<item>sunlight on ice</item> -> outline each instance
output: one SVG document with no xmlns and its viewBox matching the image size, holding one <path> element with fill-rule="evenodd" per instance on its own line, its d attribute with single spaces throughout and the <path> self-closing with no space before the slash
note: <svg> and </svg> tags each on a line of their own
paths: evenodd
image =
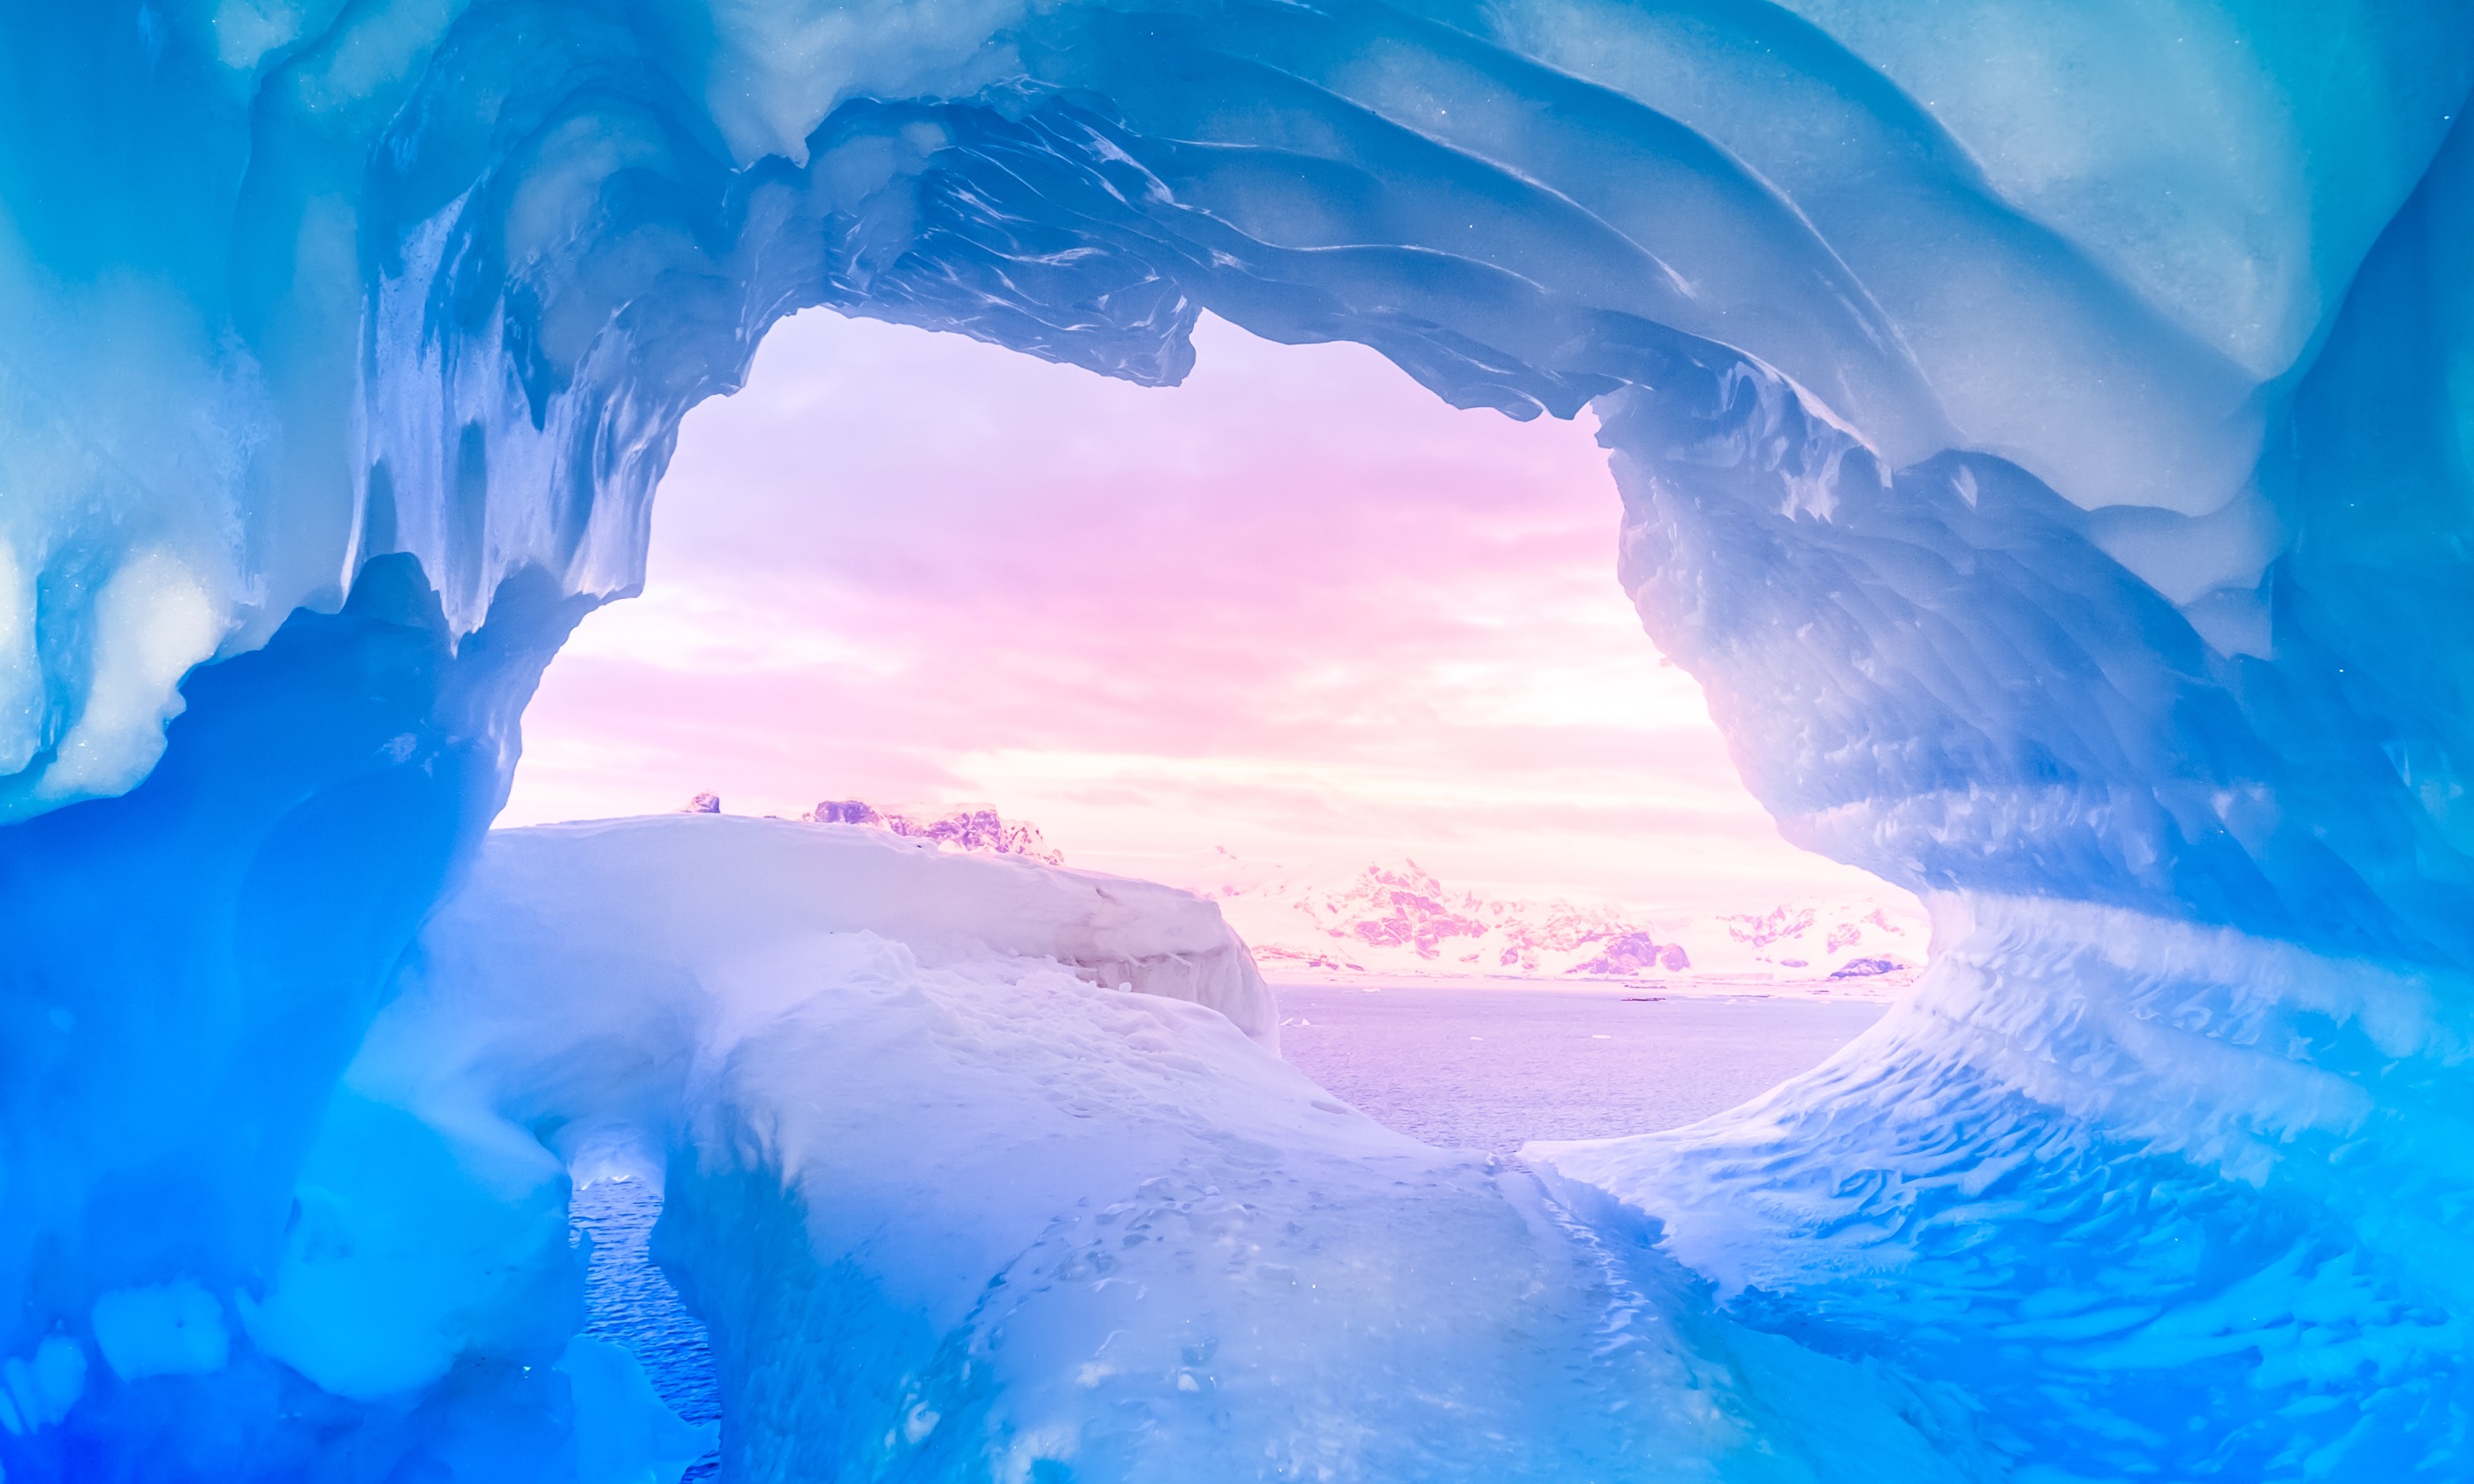
<svg viewBox="0 0 2474 1484">
<path fill-rule="evenodd" d="M 714 1332 L 727 1464 L 748 1478 L 1128 1478 L 2391 1479 L 2464 1472 L 2467 977 L 2474 961 L 2467 346 L 2474 343 L 2474 35 L 2442 4 L 1899 5 L 1104 6 L 193 2 L 0 6 L 0 1467 L 26 1480 L 658 1479 L 703 1446 L 582 1323 L 570 1179 L 622 1165 L 666 1183 L 661 1253 Z M 738 843 L 680 879 L 603 835 L 526 877 L 486 827 L 507 797 L 526 699 L 577 621 L 643 585 L 651 499 L 689 407 L 737 386 L 773 322 L 807 306 L 955 332 L 1144 386 L 1184 377 L 1205 311 L 1270 341 L 1358 341 L 1452 406 L 1596 420 L 1622 507 L 1617 574 L 1657 646 L 1700 684 L 1744 781 L 1789 839 L 1927 899 L 1936 948 L 1914 999 L 1818 1069 L 1734 1114 L 1634 1142 L 1533 1149 L 1540 1176 L 1405 1141 L 1318 1094 L 1257 1041 L 1278 1023 L 1242 949 L 1194 898 L 1033 870 L 1027 898 L 856 894 L 848 875 L 786 907 L 757 842 L 837 838 L 785 822 L 661 823 Z M 611 871 L 585 922 L 498 908 Z M 1186 993 L 1123 993 L 1098 966 L 1123 962 Z"/>
</svg>

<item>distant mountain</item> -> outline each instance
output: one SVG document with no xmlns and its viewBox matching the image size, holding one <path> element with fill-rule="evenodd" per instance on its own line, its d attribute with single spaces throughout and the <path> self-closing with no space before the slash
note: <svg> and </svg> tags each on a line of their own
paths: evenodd
<svg viewBox="0 0 2474 1484">
<path fill-rule="evenodd" d="M 1578 974 L 1611 976 L 1689 969 L 1688 949 L 1613 907 L 1564 902 L 1526 903 L 1451 889 L 1409 859 L 1370 865 L 1355 878 L 1337 885 L 1223 889 L 1222 906 L 1267 968 L 1285 962 L 1301 968 L 1418 973 Z"/>
<path fill-rule="evenodd" d="M 933 819 L 880 809 L 861 800 L 820 802 L 806 817 L 813 822 L 874 826 L 903 836 L 933 841 L 941 848 L 966 851 L 1020 855 L 1053 865 L 1063 865 L 1063 854 L 1048 847 L 1039 828 L 1028 823 L 1007 823 L 993 805 L 967 802 Z"/>
<path fill-rule="evenodd" d="M 1273 879 L 1226 882 L 1211 892 L 1269 973 L 1280 968 L 1385 974 L 1627 978 L 1657 974 L 1762 975 L 1803 979 L 1861 978 L 1899 973 L 1921 962 L 1925 924 L 1869 900 L 1831 904 L 1782 903 L 1755 912 L 1702 916 L 1665 915 L 1608 903 L 1507 898 L 1448 886 L 1410 859 L 1371 864 L 1345 883 L 1318 884 Z"/>
<path fill-rule="evenodd" d="M 1450 886 L 1407 857 L 1371 863 L 1346 880 L 1302 879 L 1279 866 L 1244 860 L 1217 847 L 1207 856 L 1161 872 L 1170 883 L 1214 898 L 1265 969 L 1416 976 L 1468 975 L 1616 978 L 1662 975 L 1858 980 L 1904 974 L 1921 963 L 1928 932 L 1913 906 L 1891 907 L 1870 898 L 1836 902 L 1786 901 L 1733 913 L 1667 914 L 1614 903 L 1511 898 Z M 873 826 L 956 850 L 1008 854 L 1062 865 L 1063 857 L 1032 824 L 1007 821 L 992 804 L 963 804 L 933 816 L 841 800 L 822 802 L 802 818 L 814 822 Z M 718 812 L 719 799 L 700 793 L 688 809 Z"/>
<path fill-rule="evenodd" d="M 882 809 L 861 800 L 823 801 L 799 818 L 807 822 L 866 826 L 885 829 L 895 834 L 933 842 L 942 849 L 962 851 L 1019 855 L 1052 865 L 1063 865 L 1063 854 L 1048 847 L 1037 826 L 1005 820 L 993 805 L 967 802 L 934 817 Z M 680 813 L 720 813 L 722 802 L 716 793 L 696 793 Z"/>
</svg>

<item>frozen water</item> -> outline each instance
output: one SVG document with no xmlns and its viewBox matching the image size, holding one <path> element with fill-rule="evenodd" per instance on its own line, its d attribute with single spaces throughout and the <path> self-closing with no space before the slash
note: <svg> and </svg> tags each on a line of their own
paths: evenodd
<svg viewBox="0 0 2474 1484">
<path fill-rule="evenodd" d="M 665 1171 L 713 1216 L 678 1228 L 748 1469 L 826 1472 L 878 1444 L 817 1417 L 882 1417 L 910 1380 L 959 1387 L 918 1471 L 1136 1472 L 1197 1445 L 1166 1395 L 1110 1392 L 1160 1431 L 1127 1435 L 1027 1349 L 918 1350 L 966 1281 L 1059 1271 L 1142 1161 L 1192 1172 L 1128 1210 L 1201 1241 L 1258 1144 L 1273 1161 L 1273 1266 L 1346 1277 L 1364 1316 L 1432 1316 L 1415 1356 L 1228 1269 L 1183 1298 L 1219 1318 L 1228 1423 L 1397 1476 L 1608 1459 L 2039 1477 L 2415 1477 L 2464 1472 L 2462 1021 L 2474 940 L 2468 699 L 2474 20 L 2445 3 L 1902 4 L 1098 5 L 108 0 L 0 7 L 0 1456 L 12 1479 L 620 1476 L 702 1447 L 618 1348 L 586 1337 L 567 1218 L 569 1169 Z M 580 612 L 640 583 L 649 497 L 685 408 L 736 383 L 767 324 L 813 303 L 959 332 L 1140 382 L 1179 376 L 1203 308 L 1275 340 L 1362 340 L 1449 401 L 1530 416 L 1596 407 L 1624 505 L 1620 576 L 1662 648 L 1703 681 L 1749 785 L 1792 837 L 1928 898 L 1940 952 L 1915 1001 L 1776 1097 L 1701 1128 L 1532 1156 L 1598 1235 L 1564 1229 L 1493 1173 L 1322 1118 L 1209 1004 L 1245 1014 L 1236 959 L 978 940 L 992 962 L 1144 966 L 1189 1001 L 1117 994 L 1059 967 L 974 974 L 954 922 L 690 994 L 688 970 L 604 1002 L 498 961 L 448 996 L 402 954 L 502 798 L 531 682 Z M 662 1015 L 865 983 L 825 1002 L 836 1037 L 917 1053 L 960 1016 L 973 1091 L 932 1106 L 880 1065 L 831 1061 L 875 1102 L 786 1101 L 788 1061 L 842 1042 L 758 1038 L 730 1078 L 664 1083 L 725 1024 Z M 813 1134 L 778 1165 L 849 1176 L 913 1247 L 836 1288 L 758 1134 Z M 816 1107 L 934 1125 L 908 1174 L 865 1160 Z M 1107 1118 L 1046 1123 L 1073 1043 L 1123 1079 Z M 989 1130 L 1062 1129 L 1097 1164 L 989 1166 Z M 1116 1304 L 1015 1286 L 1022 1333 L 1082 1334 Z M 1006 1263 L 945 1245 L 996 1212 L 1064 1234 Z M 1591 1346 L 1621 1284 L 1668 1328 L 1613 1361 Z M 720 860 L 687 881 L 724 909 L 766 905 L 764 869 Z M 779 1319 L 877 1325 L 824 1372 Z M 1519 1345 L 1496 1345 L 1516 1271 L 1556 1294 Z M 1272 1376 L 1315 1376 L 1316 1428 L 1279 1427 Z M 387 1066 L 429 1065 L 461 1098 L 414 1108 Z M 1377 1201 L 1367 1160 L 1409 1170 L 1410 1213 Z M 1198 1365 L 1153 1343 L 1136 1391 Z M 1762 1366 L 1801 1376 L 1799 1409 L 1770 1406 Z"/>
</svg>

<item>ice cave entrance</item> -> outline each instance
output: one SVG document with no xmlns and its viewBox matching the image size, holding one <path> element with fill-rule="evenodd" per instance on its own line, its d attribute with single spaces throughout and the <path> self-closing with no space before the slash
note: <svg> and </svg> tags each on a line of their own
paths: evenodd
<svg viewBox="0 0 2474 1484">
<path fill-rule="evenodd" d="M 1646 1133 L 1718 1113 L 1819 1062 L 1871 1022 L 1924 955 L 1923 915 L 1904 892 L 1787 845 L 1742 786 L 1695 683 L 1649 644 L 1613 571 L 1618 510 L 1589 413 L 1571 422 L 1452 409 L 1360 345 L 1278 346 L 1206 317 L 1194 373 L 1176 389 L 1142 388 L 956 336 L 813 310 L 771 332 L 745 390 L 691 416 L 658 503 L 646 593 L 589 617 L 527 710 L 525 757 L 500 826 L 669 810 L 700 793 L 729 812 L 802 818 L 870 814 L 932 826 L 967 801 L 992 801 L 1007 826 L 965 847 L 1047 852 L 1078 867 L 1164 881 L 1215 897 L 1282 993 L 1282 1046 L 1308 1074 L 1407 1134 L 1511 1157 L 1524 1141 Z M 628 1342 L 689 1421 L 716 1415 L 710 1359 L 645 1246 L 658 1197 L 607 1181 L 578 1193 L 578 1223 L 594 1234 L 594 1328 Z"/>
<path fill-rule="evenodd" d="M 1697 683 L 1648 642 L 1613 570 L 1619 512 L 1591 418 L 1524 421 L 1448 407 L 1364 346 L 1279 346 L 1206 316 L 1195 371 L 1176 388 L 1139 387 L 967 339 L 815 310 L 773 330 L 745 389 L 692 415 L 657 505 L 647 591 L 588 617 L 526 713 L 526 754 L 501 825 L 668 811 L 704 793 L 730 812 L 788 818 L 901 813 L 923 826 L 981 800 L 1023 838 L 979 841 L 1214 897 L 1274 978 L 1400 976 L 1555 983 L 1686 975 L 1740 988 L 1818 981 L 1853 996 L 1880 966 L 1920 963 L 1925 926 L 1914 899 L 1862 872 L 1790 847 L 1742 785 Z"/>
<path fill-rule="evenodd" d="M 2474 1399 L 2462 1097 L 2474 1028 L 2474 541 L 2468 541 L 2474 53 L 2462 7 L 1929 6 L 1379 6 L 200 5 L 7 7 L 19 80 L 0 150 L 0 537 L 2 829 L 0 1467 L 26 1480 L 447 1478 L 637 1484 L 703 1449 L 621 1347 L 584 1336 L 569 1173 L 662 1172 L 661 1245 L 713 1339 L 734 1477 L 1900 1480 L 2460 1478 Z M 657 554 L 653 600 L 594 621 L 538 718 L 534 795 L 558 779 L 556 719 L 618 661 L 677 672 L 619 725 L 565 745 L 573 778 L 685 748 L 698 776 L 560 814 L 668 807 L 692 788 L 746 811 L 495 833 L 535 680 L 588 609 L 641 585 L 652 493 L 686 409 L 734 384 L 779 314 L 811 302 L 971 334 L 1143 383 L 1181 377 L 1202 307 L 1274 336 L 1373 346 L 1450 404 L 1599 415 L 1623 509 L 1617 567 L 1667 653 L 1705 683 L 1745 784 L 1796 841 L 1932 898 L 1933 966 L 1874 1033 L 1757 1103 L 1675 1132 L 1523 1147 L 1524 1172 L 1385 1129 L 1268 1052 L 1280 1017 L 1221 906 L 1287 910 L 1297 974 L 1344 950 L 1479 968 L 1714 969 L 1847 972 L 1895 917 L 1786 913 L 1772 881 L 1705 951 L 1658 923 L 1583 943 L 1579 911 L 1499 923 L 1474 894 L 1585 881 L 1598 846 L 1718 893 L 1745 857 L 1679 846 L 1690 808 L 1590 782 L 1637 764 L 1661 671 L 1589 678 L 1555 626 L 1629 632 L 1598 568 L 1523 592 L 1547 506 L 1510 498 L 1446 427 L 1584 440 L 1424 409 L 1391 432 L 1305 370 L 1234 440 L 1162 436 L 1162 394 L 1052 376 L 1131 413 L 1132 432 L 1027 392 L 861 407 L 856 387 L 787 414 L 813 469 L 857 470 L 872 446 L 994 456 L 943 505 L 903 480 L 749 516 L 719 580 Z M 1104 878 L 875 830 L 881 792 L 995 798 Z M 1108 832 L 1206 804 L 1230 826 L 1162 841 Z M 1217 899 L 1142 882 L 1212 847 L 1205 874 Z M 721 703 L 750 690 L 813 720 L 777 729 Z M 722 775 L 721 735 L 783 778 Z"/>
<path fill-rule="evenodd" d="M 744 390 L 691 414 L 657 503 L 646 590 L 586 618 L 526 711 L 524 757 L 500 825 L 671 810 L 708 791 L 730 812 L 799 818 L 828 800 L 932 812 L 984 800 L 1083 868 L 1170 882 L 1228 898 L 1265 962 L 1401 973 L 1560 975 L 1606 955 L 1403 921 L 1397 944 L 1371 930 L 1318 945 L 1316 922 L 1260 910 L 1305 888 L 1342 892 L 1371 867 L 1416 866 L 1456 896 L 1622 904 L 1705 971 L 1788 979 L 1834 971 L 1864 948 L 1918 960 L 1922 944 L 1835 918 L 1859 906 L 1911 922 L 1913 900 L 1872 875 L 1788 846 L 1742 783 L 1695 682 L 1646 639 L 1613 571 L 1620 513 L 1590 417 L 1527 421 L 1449 407 L 1361 345 L 1277 346 L 1206 316 L 1185 384 L 1144 388 L 957 336 L 813 310 L 772 330 Z M 1819 938 L 1727 932 L 1722 923 L 1813 905 Z"/>
</svg>

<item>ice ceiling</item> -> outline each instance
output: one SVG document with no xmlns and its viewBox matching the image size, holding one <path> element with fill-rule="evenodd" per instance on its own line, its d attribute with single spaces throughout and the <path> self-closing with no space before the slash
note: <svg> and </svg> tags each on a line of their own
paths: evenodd
<svg viewBox="0 0 2474 1484">
<path fill-rule="evenodd" d="M 951 329 L 1137 381 L 1176 378 L 1202 308 L 1277 341 L 1362 340 L 1449 401 L 1527 416 L 1597 406 L 1626 511 L 1621 571 L 1655 639 L 1704 682 L 1750 785 L 1796 839 L 1926 895 L 1942 918 L 1940 958 L 1917 1002 L 1841 1061 L 1734 1119 L 1639 1141 L 1534 1153 L 1564 1211 L 1668 1276 L 1672 1303 L 1875 1378 L 1953 1477 L 2397 1477 L 2460 1473 L 2468 1408 L 2465 1084 L 2474 927 L 2467 769 L 2474 462 L 2474 17 L 2453 5 L 2128 3 L 1192 5 L 230 0 L 7 6 L 0 69 L 0 1454 L 11 1479 L 595 1477 L 546 1363 L 563 1331 L 473 1324 L 441 1373 L 393 1390 L 316 1385 L 259 1324 L 302 1238 L 303 1162 L 334 1147 L 335 1097 L 417 929 L 503 797 L 524 697 L 570 624 L 641 580 L 648 502 L 685 409 L 734 385 L 769 323 L 808 304 Z M 1618 1447 L 1574 1476 L 1869 1477 L 1825 1439 L 1709 1464 L 1670 1438 L 1654 1460 Z M 1081 1477 L 1061 1452 L 868 1464 L 884 1477 Z M 749 1478 L 837 1476 L 778 1456 L 742 1438 L 731 1465 Z M 1343 1476 L 1447 1476 L 1451 1449 Z M 1487 1476 L 1555 1476 L 1551 1449 Z M 541 1148 L 578 1109 L 540 1106 Z M 1310 1476 L 1297 1458 L 1228 1476 Z"/>
</svg>

